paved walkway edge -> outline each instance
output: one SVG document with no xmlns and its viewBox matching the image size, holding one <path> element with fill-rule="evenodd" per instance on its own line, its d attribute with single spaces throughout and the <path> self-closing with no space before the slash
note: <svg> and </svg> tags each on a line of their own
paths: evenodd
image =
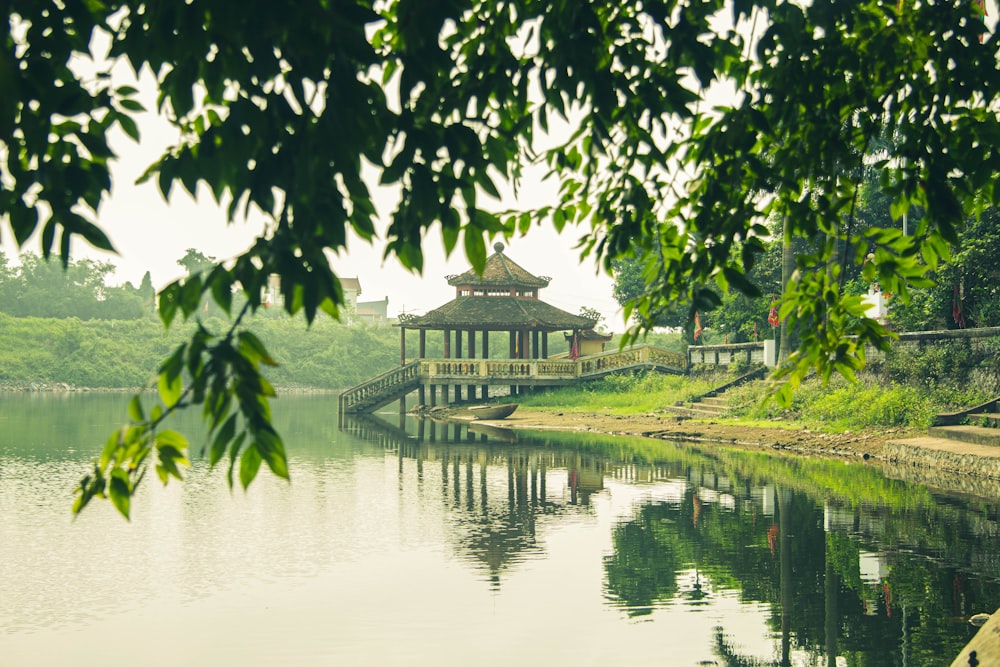
<svg viewBox="0 0 1000 667">
<path fill-rule="evenodd" d="M 983 497 L 995 497 L 1000 491 L 1000 447 L 986 446 L 927 436 L 886 443 L 880 457 L 885 462 L 889 472 L 908 481 L 914 481 L 945 489 L 960 491 Z"/>
</svg>

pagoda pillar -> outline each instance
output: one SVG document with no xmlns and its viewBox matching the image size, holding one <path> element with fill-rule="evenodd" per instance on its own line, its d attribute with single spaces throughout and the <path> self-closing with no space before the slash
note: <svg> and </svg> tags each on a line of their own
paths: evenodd
<svg viewBox="0 0 1000 667">
<path fill-rule="evenodd" d="M 521 332 L 521 358 L 525 360 L 531 359 L 533 352 L 531 342 L 531 337 L 528 329 L 523 329 Z M 522 395 L 527 393 L 528 389 L 527 384 L 519 387 L 518 394 Z"/>
<path fill-rule="evenodd" d="M 455 330 L 455 358 L 460 360 L 463 358 L 462 343 L 462 330 Z M 462 384 L 458 383 L 455 386 L 455 402 L 461 402 L 462 400 L 463 389 Z"/>
<path fill-rule="evenodd" d="M 548 359 L 548 332 L 543 332 L 541 340 L 541 358 Z"/>
<path fill-rule="evenodd" d="M 536 331 L 532 331 L 532 351 L 533 357 L 531 358 L 538 359 L 539 357 L 539 331 L 535 330 Z"/>
<path fill-rule="evenodd" d="M 419 358 L 426 358 L 426 329 L 419 329 Z"/>
<path fill-rule="evenodd" d="M 475 359 L 476 355 L 476 351 L 475 330 L 471 328 L 468 332 L 468 359 Z M 467 385 L 468 398 L 470 401 L 475 399 L 476 389 L 475 385 L 471 383 Z"/>
<path fill-rule="evenodd" d="M 443 331 L 443 354 L 445 359 L 451 359 L 451 330 L 446 328 Z M 440 385 L 442 395 L 441 400 L 442 404 L 447 405 L 448 403 L 448 385 L 445 384 Z"/>
<path fill-rule="evenodd" d="M 517 338 L 517 334 L 516 330 L 509 330 L 509 337 L 510 342 L 509 347 L 509 359 L 513 360 L 517 358 L 518 353 Z M 509 392 L 512 397 L 517 394 L 517 385 L 510 385 Z"/>
<path fill-rule="evenodd" d="M 482 332 L 482 357 L 485 361 L 489 359 L 488 329 L 484 329 Z M 483 384 L 481 387 L 481 396 L 484 401 L 488 399 L 488 384 Z"/>
<path fill-rule="evenodd" d="M 402 366 L 406 364 L 406 328 L 402 326 L 400 328 L 400 365 Z"/>
</svg>

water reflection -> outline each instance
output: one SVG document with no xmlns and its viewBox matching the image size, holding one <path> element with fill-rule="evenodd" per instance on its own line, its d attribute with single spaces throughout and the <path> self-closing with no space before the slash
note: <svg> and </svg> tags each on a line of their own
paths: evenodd
<svg viewBox="0 0 1000 667">
<path fill-rule="evenodd" d="M 330 397 L 284 398 L 274 409 L 291 458 L 292 485 L 263 474 L 247 493 L 226 491 L 223 473 L 197 460 L 184 485 L 144 486 L 128 525 L 104 503 L 72 524 L 68 515 L 73 486 L 100 443 L 122 417 L 122 397 L 0 398 L 0 664 L 107 664 L 109 645 L 150 665 L 487 664 L 939 665 L 948 661 L 973 632 L 965 619 L 974 612 L 992 611 L 1000 591 L 1000 527 L 997 497 L 934 492 L 870 466 L 585 434 L 529 433 L 402 419 L 347 420 L 340 431 Z M 149 653 L 165 637 L 185 637 L 173 652 Z M 179 427 L 199 447 L 197 418 Z"/>
<path fill-rule="evenodd" d="M 343 430 L 359 440 L 379 445 L 398 456 L 399 487 L 402 493 L 412 485 L 420 489 L 426 484 L 425 468 L 435 465 L 443 502 L 449 509 L 447 539 L 457 554 L 483 572 L 492 590 L 500 590 L 503 573 L 518 562 L 544 556 L 544 549 L 537 536 L 538 523 L 552 523 L 558 517 L 590 514 L 589 495 L 602 489 L 602 477 L 591 462 L 573 451 L 547 451 L 530 446 L 517 447 L 517 435 L 508 430 L 467 423 L 416 420 L 413 436 L 401 426 L 394 426 L 378 419 L 357 416 L 345 418 Z M 556 494 L 549 495 L 550 471 L 565 471 L 563 484 Z"/>
<path fill-rule="evenodd" d="M 536 538 L 536 523 L 550 517 L 584 513 L 612 479 L 650 488 L 611 528 L 612 549 L 603 557 L 605 601 L 633 620 L 656 617 L 658 611 L 677 607 L 711 609 L 717 600 L 733 597 L 764 610 L 776 650 L 772 659 L 741 655 L 723 620 L 715 630 L 715 656 L 727 665 L 790 665 L 802 660 L 837 665 L 838 657 L 859 665 L 935 665 L 955 654 L 974 632 L 964 620 L 977 611 L 993 612 L 1000 595 L 1000 526 L 997 501 L 938 494 L 888 477 L 875 467 L 703 448 L 593 438 L 581 446 L 579 437 L 542 433 L 484 433 L 475 425 L 426 423 L 407 430 L 368 420 L 348 423 L 352 433 L 364 439 L 383 437 L 404 458 L 439 462 L 461 551 L 487 568 L 495 587 L 508 567 L 543 550 Z M 488 466 L 507 466 L 507 488 L 490 497 L 484 485 Z M 545 497 L 546 471 L 565 471 L 566 498 Z"/>
</svg>

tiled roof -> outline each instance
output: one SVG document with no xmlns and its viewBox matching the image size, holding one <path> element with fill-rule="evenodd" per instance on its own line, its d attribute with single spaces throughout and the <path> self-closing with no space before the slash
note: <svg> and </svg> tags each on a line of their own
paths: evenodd
<svg viewBox="0 0 1000 667">
<path fill-rule="evenodd" d="M 526 287 L 539 288 L 546 287 L 549 283 L 549 279 L 545 277 L 534 276 L 503 254 L 503 244 L 497 243 L 494 247 L 496 252 L 487 258 L 482 275 L 478 275 L 473 268 L 459 275 L 449 277 L 448 281 L 449 285 L 456 286 L 511 287 Z"/>
<path fill-rule="evenodd" d="M 596 325 L 595 320 L 577 316 L 535 299 L 481 296 L 462 296 L 424 315 L 401 319 L 401 324 L 408 328 L 427 329 L 460 328 L 502 330 L 526 328 L 536 330 L 558 331 L 572 329 L 589 329 Z"/>
<path fill-rule="evenodd" d="M 586 340 L 608 342 L 613 338 L 613 333 L 604 334 L 597 332 L 592 329 L 588 329 L 579 332 L 579 336 L 581 340 Z M 572 334 L 565 334 L 568 340 L 572 338 Z"/>
</svg>

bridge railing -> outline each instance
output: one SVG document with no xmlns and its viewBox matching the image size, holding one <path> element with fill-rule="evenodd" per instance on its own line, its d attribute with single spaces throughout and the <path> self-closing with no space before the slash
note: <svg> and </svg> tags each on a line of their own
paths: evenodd
<svg viewBox="0 0 1000 667">
<path fill-rule="evenodd" d="M 645 364 L 654 364 L 684 370 L 687 366 L 686 359 L 684 355 L 644 344 L 621 350 L 615 350 L 585 357 L 578 360 L 579 367 L 578 376 L 582 377 L 611 371 L 616 369 Z"/>
<path fill-rule="evenodd" d="M 420 359 L 391 370 L 341 393 L 339 399 L 340 414 L 344 414 L 370 408 L 417 387 L 418 383 L 443 384 L 521 384 L 554 385 L 570 384 L 573 380 L 593 378 L 618 370 L 648 364 L 654 364 L 682 372 L 686 369 L 685 356 L 647 345 L 641 345 L 621 351 L 611 351 L 574 360 L 564 359 Z"/>
<path fill-rule="evenodd" d="M 502 360 L 480 359 L 423 359 L 419 361 L 421 380 L 444 380 L 474 383 L 491 379 L 530 380 L 562 380 L 573 379 L 643 364 L 656 364 L 682 370 L 687 366 L 684 355 L 645 345 L 641 345 L 621 351 L 611 351 L 574 360 L 566 359 L 512 359 Z"/>
<path fill-rule="evenodd" d="M 403 366 L 392 369 L 367 381 L 342 392 L 339 397 L 339 406 L 341 414 L 352 411 L 355 407 L 366 402 L 371 399 L 379 398 L 392 391 L 417 381 L 420 376 L 420 362 L 412 362 Z"/>
<path fill-rule="evenodd" d="M 776 352 L 775 341 L 771 339 L 756 342 L 692 346 L 688 346 L 687 358 L 690 365 L 698 364 L 708 366 L 726 366 L 741 360 L 747 363 L 759 363 L 772 368 L 776 365 Z"/>
</svg>

